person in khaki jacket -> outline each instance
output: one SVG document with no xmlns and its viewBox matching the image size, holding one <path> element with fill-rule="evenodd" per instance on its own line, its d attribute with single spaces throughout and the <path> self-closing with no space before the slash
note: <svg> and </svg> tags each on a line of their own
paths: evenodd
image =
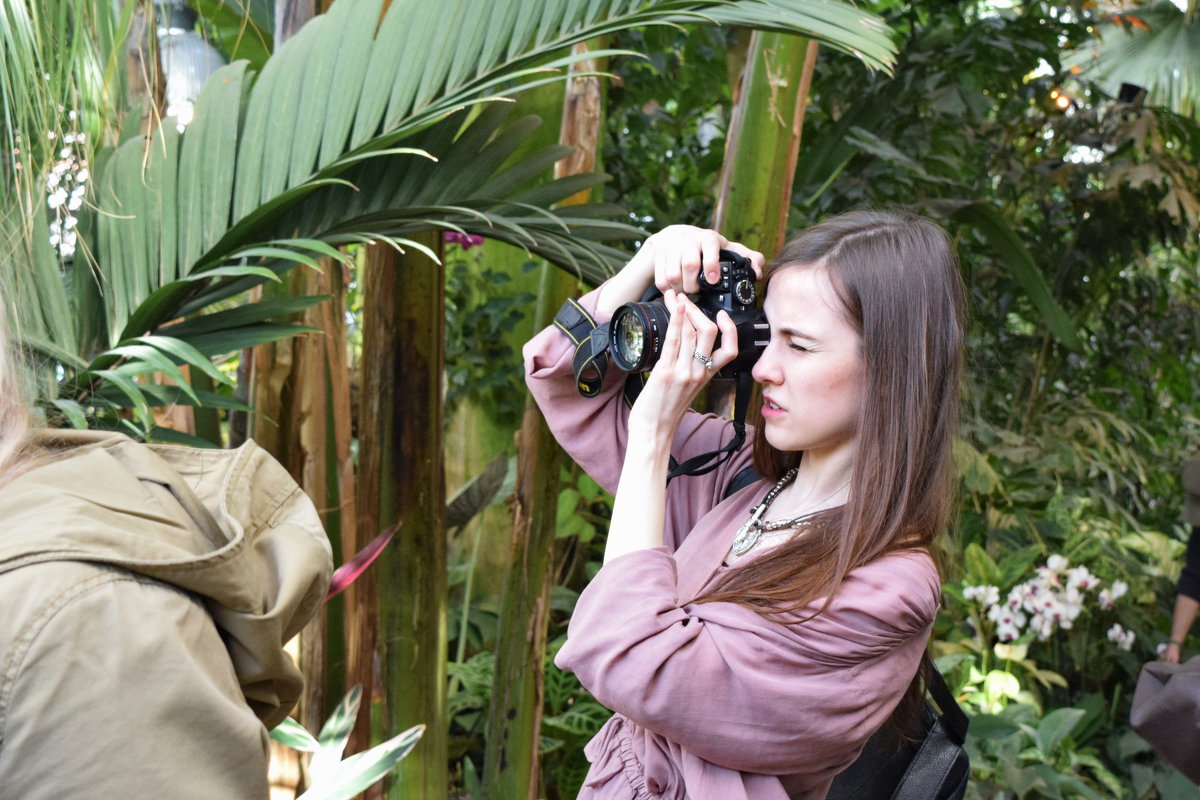
<svg viewBox="0 0 1200 800">
<path fill-rule="evenodd" d="M 251 800 L 267 797 L 267 731 L 286 716 L 300 695 L 302 678 L 283 646 L 320 608 L 332 568 L 330 547 L 314 507 L 281 466 L 251 442 L 233 451 L 142 445 L 120 434 L 30 430 L 0 326 L 0 657 L 0 800 L 60 800 L 74 797 Z"/>
</svg>

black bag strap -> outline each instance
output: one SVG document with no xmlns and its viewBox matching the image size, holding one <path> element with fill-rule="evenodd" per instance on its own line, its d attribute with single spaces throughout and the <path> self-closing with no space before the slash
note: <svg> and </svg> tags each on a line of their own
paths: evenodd
<svg viewBox="0 0 1200 800">
<path fill-rule="evenodd" d="M 577 388 L 584 397 L 595 397 L 599 392 L 608 367 L 608 324 L 597 325 L 590 313 L 573 298 L 568 298 L 555 316 L 554 323 L 575 345 L 575 349 L 572 366 Z"/>
<path fill-rule="evenodd" d="M 958 704 L 932 658 L 926 653 L 924 657 L 927 671 L 927 688 L 939 711 L 949 734 L 960 745 L 964 744 L 969 724 L 969 720 L 965 713 Z"/>
<path fill-rule="evenodd" d="M 949 690 L 942 675 L 929 655 L 925 653 L 923 665 L 927 689 L 934 703 L 925 702 L 932 722 L 909 759 L 903 775 L 893 787 L 880 787 L 879 796 L 895 800 L 961 800 L 964 796 L 970 776 L 969 758 L 963 746 L 969 721 Z"/>
<path fill-rule="evenodd" d="M 760 480 L 762 478 L 752 464 L 741 469 L 730 481 L 722 498 L 723 500 L 728 498 L 738 491 Z"/>
</svg>

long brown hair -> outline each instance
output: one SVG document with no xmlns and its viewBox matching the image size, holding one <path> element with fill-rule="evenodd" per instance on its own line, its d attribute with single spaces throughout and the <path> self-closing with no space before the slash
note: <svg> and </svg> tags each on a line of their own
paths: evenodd
<svg viewBox="0 0 1200 800">
<path fill-rule="evenodd" d="M 857 426 L 857 443 L 846 505 L 825 513 L 810 531 L 773 549 L 769 557 L 752 559 L 727 573 L 700 601 L 725 601 L 743 604 L 768 615 L 822 601 L 824 609 L 849 571 L 899 549 L 928 549 L 947 526 L 952 502 L 952 443 L 957 424 L 964 336 L 964 288 L 946 232 L 931 221 L 913 214 L 889 212 L 852 212 L 829 218 L 789 241 L 768 268 L 766 281 L 783 269 L 823 269 L 828 273 L 848 321 L 860 336 L 864 384 Z M 776 480 L 801 459 L 803 453 L 778 451 L 766 441 L 762 425 L 757 425 L 753 443 L 756 469 L 767 479 Z"/>
</svg>

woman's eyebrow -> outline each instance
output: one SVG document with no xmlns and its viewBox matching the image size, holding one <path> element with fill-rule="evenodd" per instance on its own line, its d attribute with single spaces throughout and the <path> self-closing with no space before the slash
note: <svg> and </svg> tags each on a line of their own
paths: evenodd
<svg viewBox="0 0 1200 800">
<path fill-rule="evenodd" d="M 815 337 L 794 328 L 783 326 L 779 326 L 771 325 L 772 330 L 782 336 L 788 337 L 799 338 L 815 341 Z"/>
</svg>

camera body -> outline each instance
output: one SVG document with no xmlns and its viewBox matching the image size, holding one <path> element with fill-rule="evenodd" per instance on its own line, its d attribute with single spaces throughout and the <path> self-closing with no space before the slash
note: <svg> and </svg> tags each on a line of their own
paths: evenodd
<svg viewBox="0 0 1200 800">
<path fill-rule="evenodd" d="M 699 278 L 699 291 L 694 298 L 695 305 L 714 322 L 719 311 L 726 311 L 736 326 L 738 335 L 738 356 L 718 373 L 718 377 L 734 377 L 752 367 L 769 341 L 769 328 L 765 316 L 757 306 L 756 276 L 749 260 L 733 251 L 721 250 L 719 254 L 720 272 L 715 283 L 709 283 L 703 271 Z M 653 295 L 637 303 L 625 303 L 614 312 L 609 328 L 609 350 L 613 363 L 624 371 L 633 373 L 648 372 L 658 361 L 670 316 L 658 292 L 654 290 Z M 720 347 L 719 336 L 715 346 Z"/>
</svg>

